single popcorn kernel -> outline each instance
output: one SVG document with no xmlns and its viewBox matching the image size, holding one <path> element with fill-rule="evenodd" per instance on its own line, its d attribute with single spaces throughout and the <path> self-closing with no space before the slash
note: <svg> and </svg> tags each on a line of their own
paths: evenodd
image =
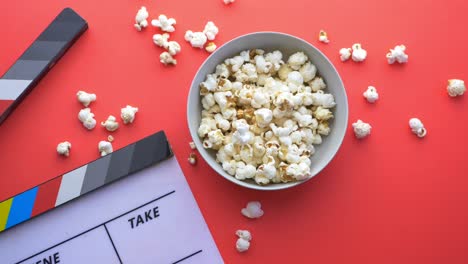
<svg viewBox="0 0 468 264">
<path fill-rule="evenodd" d="M 211 53 L 215 51 L 217 47 L 215 43 L 214 42 L 210 42 L 206 45 L 205 50 L 210 53 Z"/>
<path fill-rule="evenodd" d="M 160 28 L 162 31 L 169 32 L 174 32 L 175 30 L 175 29 L 174 25 L 176 24 L 176 20 L 173 18 L 167 18 L 167 16 L 163 14 L 162 14 L 160 15 L 159 15 L 158 19 L 153 19 L 151 22 L 152 26 Z"/>
<path fill-rule="evenodd" d="M 448 79 L 447 91 L 449 95 L 449 96 L 454 97 L 463 95 L 465 93 L 466 89 L 464 81 L 459 79 L 450 79 L 449 81 Z"/>
<path fill-rule="evenodd" d="M 72 146 L 70 142 L 66 141 L 58 144 L 57 149 L 57 153 L 60 155 L 67 157 L 69 156 L 70 152 Z"/>
<path fill-rule="evenodd" d="M 114 137 L 111 135 L 108 136 L 108 141 L 111 142 L 115 141 L 114 140 Z"/>
<path fill-rule="evenodd" d="M 411 129 L 414 134 L 421 138 L 425 137 L 427 133 L 427 131 L 424 126 L 422 122 L 417 118 L 411 118 L 409 121 L 409 125 Z"/>
<path fill-rule="evenodd" d="M 111 142 L 105 141 L 100 141 L 98 144 L 98 149 L 101 155 L 101 156 L 105 156 L 113 152 L 113 148 Z"/>
<path fill-rule="evenodd" d="M 135 22 L 134 26 L 137 31 L 140 31 L 148 26 L 148 22 L 147 19 L 149 15 L 147 10 L 146 7 L 142 6 L 138 11 L 135 18 Z"/>
<path fill-rule="evenodd" d="M 190 153 L 188 160 L 191 165 L 196 165 L 197 161 L 196 154 L 194 153 Z"/>
<path fill-rule="evenodd" d="M 352 60 L 356 62 L 361 62 L 365 60 L 367 56 L 367 51 L 362 48 L 361 44 L 357 43 L 352 46 Z"/>
<path fill-rule="evenodd" d="M 366 123 L 361 120 L 356 120 L 358 121 L 352 124 L 352 125 L 355 135 L 358 139 L 361 139 L 367 137 L 369 134 L 370 136 L 371 130 L 372 128 L 370 124 Z"/>
<path fill-rule="evenodd" d="M 86 107 L 88 107 L 92 101 L 93 102 L 96 101 L 96 94 L 88 93 L 84 91 L 78 91 L 77 93 L 77 97 L 78 101 L 84 105 Z"/>
<path fill-rule="evenodd" d="M 189 142 L 189 145 L 192 150 L 195 150 L 196 148 L 196 146 L 194 142 Z"/>
<path fill-rule="evenodd" d="M 324 30 L 320 30 L 319 35 L 319 41 L 327 44 L 328 42 L 329 44 L 329 40 L 327 34 Z"/>
<path fill-rule="evenodd" d="M 363 94 L 363 95 L 369 103 L 373 103 L 377 101 L 379 98 L 379 94 L 377 92 L 376 88 L 373 86 L 368 86 L 368 88 Z"/>
</svg>

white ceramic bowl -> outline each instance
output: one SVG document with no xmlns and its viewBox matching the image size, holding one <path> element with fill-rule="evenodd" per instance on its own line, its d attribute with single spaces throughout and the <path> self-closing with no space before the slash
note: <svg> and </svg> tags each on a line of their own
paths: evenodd
<svg viewBox="0 0 468 264">
<path fill-rule="evenodd" d="M 263 190 L 278 190 L 293 187 L 306 181 L 286 183 L 271 184 L 263 186 L 257 185 L 253 180 L 245 181 L 238 180 L 234 177 L 225 172 L 220 164 L 216 162 L 216 158 L 215 151 L 203 148 L 202 142 L 197 133 L 201 118 L 202 107 L 199 92 L 199 84 L 205 80 L 206 75 L 214 72 L 217 65 L 221 63 L 227 58 L 235 56 L 244 50 L 259 48 L 267 51 L 280 50 L 283 54 L 283 59 L 287 59 L 292 54 L 299 51 L 303 51 L 317 68 L 319 75 L 323 77 L 328 87 L 326 91 L 333 94 L 337 105 L 333 110 L 335 117 L 330 123 L 331 131 L 330 135 L 323 137 L 323 144 L 315 146 L 317 151 L 311 158 L 312 163 L 311 168 L 311 178 L 318 174 L 334 157 L 342 143 L 347 126 L 348 118 L 348 106 L 346 93 L 341 79 L 338 73 L 332 64 L 323 53 L 309 43 L 299 38 L 287 34 L 274 32 L 257 32 L 238 37 L 226 43 L 209 56 L 201 66 L 193 79 L 188 97 L 187 116 L 189 128 L 192 138 L 200 154 L 204 159 L 217 173 L 233 183 L 252 189 Z"/>
</svg>

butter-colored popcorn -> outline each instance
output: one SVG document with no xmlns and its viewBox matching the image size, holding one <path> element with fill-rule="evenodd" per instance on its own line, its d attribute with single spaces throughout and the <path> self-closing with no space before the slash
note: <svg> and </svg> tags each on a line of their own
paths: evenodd
<svg viewBox="0 0 468 264">
<path fill-rule="evenodd" d="M 100 141 L 98 144 L 98 149 L 101 155 L 101 156 L 105 156 L 113 152 L 113 148 L 111 143 L 107 141 Z"/>
<path fill-rule="evenodd" d="M 116 118 L 114 116 L 110 115 L 106 121 L 101 122 L 101 126 L 105 127 L 106 129 L 107 130 L 111 132 L 117 130 L 119 126 L 119 125 Z"/>
<path fill-rule="evenodd" d="M 198 130 L 198 134 L 200 138 L 204 138 L 210 131 L 217 129 L 216 121 L 212 118 L 202 118 L 201 123 Z"/>
<path fill-rule="evenodd" d="M 427 132 L 427 131 L 420 119 L 416 118 L 411 118 L 409 121 L 409 125 L 413 133 L 417 135 L 418 137 L 422 138 L 426 136 Z"/>
<path fill-rule="evenodd" d="M 327 34 L 324 30 L 320 30 L 319 35 L 319 41 L 327 44 L 328 42 L 329 44 L 329 40 Z"/>
<path fill-rule="evenodd" d="M 206 35 L 207 39 L 211 41 L 214 40 L 219 31 L 218 27 L 211 21 L 209 21 L 205 26 L 203 33 Z"/>
<path fill-rule="evenodd" d="M 310 62 L 307 62 L 301 67 L 299 71 L 303 78 L 303 82 L 308 82 L 315 78 L 317 71 L 317 67 Z"/>
<path fill-rule="evenodd" d="M 160 62 L 165 65 L 175 65 L 177 64 L 177 60 L 174 58 L 172 56 L 169 52 L 165 51 L 160 54 Z"/>
<path fill-rule="evenodd" d="M 352 60 L 356 62 L 361 62 L 365 60 L 367 56 L 367 52 L 366 50 L 362 48 L 361 44 L 357 43 L 352 45 Z"/>
<path fill-rule="evenodd" d="M 125 106 L 127 107 L 121 109 L 121 118 L 124 124 L 126 124 L 133 123 L 135 116 L 139 109 L 137 107 L 133 107 L 129 105 Z"/>
<path fill-rule="evenodd" d="M 287 62 L 290 67 L 294 70 L 299 70 L 303 64 L 305 64 L 307 60 L 308 62 L 308 57 L 303 53 L 305 52 L 296 52 L 290 56 Z"/>
<path fill-rule="evenodd" d="M 136 30 L 140 31 L 148 26 L 148 22 L 147 19 L 149 16 L 149 14 L 146 8 L 147 7 L 142 6 L 138 11 L 135 17 L 135 22 L 134 26 Z"/>
<path fill-rule="evenodd" d="M 393 63 L 397 62 L 401 64 L 403 63 L 407 63 L 408 59 L 408 55 L 405 53 L 406 47 L 403 45 L 396 45 L 394 49 L 390 49 L 390 52 L 386 54 L 386 57 L 389 64 L 393 64 Z"/>
<path fill-rule="evenodd" d="M 281 80 L 285 81 L 287 78 L 290 72 L 294 71 L 293 70 L 289 65 L 285 64 L 282 64 L 278 71 L 278 76 Z"/>
<path fill-rule="evenodd" d="M 112 143 L 114 141 L 114 137 L 112 135 L 108 135 L 107 140 L 108 138 L 108 141 Z"/>
<path fill-rule="evenodd" d="M 205 49 L 207 52 L 212 53 L 216 50 L 217 46 L 214 42 L 210 42 L 206 45 Z"/>
<path fill-rule="evenodd" d="M 319 90 L 315 93 L 313 93 L 311 94 L 312 104 L 316 106 L 320 106 L 324 108 L 331 108 L 335 107 L 336 103 L 335 104 L 334 96 L 331 94 L 327 94 L 322 91 L 324 90 Z"/>
<path fill-rule="evenodd" d="M 250 201 L 252 202 L 248 202 L 246 207 L 242 209 L 241 210 L 241 214 L 248 218 L 249 218 L 253 219 L 262 217 L 264 215 L 264 211 L 261 208 L 261 203 L 257 201 Z"/>
<path fill-rule="evenodd" d="M 328 121 L 321 121 L 318 125 L 317 129 L 317 133 L 319 133 L 321 135 L 328 136 L 330 134 L 331 130 L 331 127 L 330 129 Z"/>
<path fill-rule="evenodd" d="M 191 46 L 195 48 L 199 48 L 202 49 L 207 41 L 207 39 L 206 35 L 202 32 L 193 32 L 189 30 L 186 32 L 184 37 L 187 42 L 190 42 Z"/>
<path fill-rule="evenodd" d="M 352 49 L 350 48 L 341 48 L 339 52 L 341 61 L 346 61 L 350 58 L 352 53 Z"/>
<path fill-rule="evenodd" d="M 209 93 L 202 97 L 202 104 L 203 108 L 207 110 L 214 106 L 216 102 L 215 103 L 214 97 L 212 93 Z"/>
<path fill-rule="evenodd" d="M 327 108 L 324 108 L 320 106 L 314 111 L 314 117 L 318 120 L 328 120 L 334 117 L 332 112 Z"/>
<path fill-rule="evenodd" d="M 379 99 L 379 95 L 376 88 L 373 86 L 368 86 L 368 88 L 363 94 L 363 95 L 369 103 L 373 103 L 377 101 Z"/>
<path fill-rule="evenodd" d="M 237 242 L 236 243 L 236 248 L 238 252 L 244 252 L 248 250 L 250 246 L 250 242 L 242 238 L 238 238 Z M 224 1 L 228 1 L 230 0 L 226 0 Z"/>
<path fill-rule="evenodd" d="M 224 139 L 224 135 L 220 129 L 216 129 L 209 132 L 208 131 L 207 138 L 203 141 L 203 145 L 205 148 L 218 149 L 221 147 Z"/>
<path fill-rule="evenodd" d="M 96 98 L 96 94 L 88 93 L 84 91 L 78 91 L 77 93 L 77 97 L 78 101 L 84 105 L 86 107 L 87 107 L 91 104 L 89 103 L 96 101 L 97 97 Z"/>
<path fill-rule="evenodd" d="M 282 145 L 288 146 L 292 144 L 292 140 L 289 136 L 289 134 L 298 129 L 297 125 L 293 126 L 279 127 L 274 124 L 270 124 L 270 126 L 275 136 L 278 137 L 278 138 Z"/>
<path fill-rule="evenodd" d="M 232 121 L 236 118 L 237 114 L 237 110 L 233 107 L 229 107 L 222 110 L 222 114 L 225 119 L 231 121 Z"/>
<path fill-rule="evenodd" d="M 209 92 L 214 92 L 218 87 L 218 83 L 214 74 L 209 74 L 208 76 L 207 74 L 205 81 L 201 83 L 200 84 L 200 95 L 205 95 Z"/>
<path fill-rule="evenodd" d="M 245 164 L 245 163 L 241 161 L 236 163 L 236 171 L 235 178 L 241 180 L 249 179 L 254 177 L 256 172 L 256 168 L 253 165 L 249 164 Z"/>
<path fill-rule="evenodd" d="M 459 79 L 450 79 L 449 81 L 448 79 L 447 91 L 449 95 L 449 96 L 454 97 L 463 95 L 465 93 L 466 89 L 464 81 Z"/>
<path fill-rule="evenodd" d="M 311 143 L 317 145 L 323 144 L 322 143 L 323 141 L 321 135 L 317 133 L 314 133 L 311 138 Z"/>
<path fill-rule="evenodd" d="M 355 135 L 358 139 L 361 139 L 367 137 L 369 134 L 370 136 L 371 130 L 372 128 L 370 124 L 366 123 L 361 120 L 356 120 L 358 121 L 352 124 L 352 125 Z"/>
<path fill-rule="evenodd" d="M 72 146 L 70 142 L 66 141 L 65 141 L 58 144 L 56 149 L 58 154 L 64 156 L 68 157 L 70 153 L 70 151 Z"/>
<path fill-rule="evenodd" d="M 215 120 L 218 128 L 225 132 L 229 130 L 231 125 L 229 121 L 224 118 L 223 115 L 222 115 L 218 113 L 214 117 Z"/>
<path fill-rule="evenodd" d="M 153 35 L 153 40 L 154 44 L 160 47 L 166 48 L 164 47 L 166 47 L 169 40 L 170 35 L 167 33 L 163 33 L 165 34 L 157 34 Z"/>
<path fill-rule="evenodd" d="M 215 102 L 218 104 L 221 109 L 224 109 L 231 106 L 230 104 L 229 106 L 230 98 L 233 96 L 230 90 L 226 92 L 215 92 L 213 97 L 214 97 Z"/>
<path fill-rule="evenodd" d="M 293 163 L 289 165 L 288 165 L 286 169 L 286 175 L 290 176 L 297 180 L 303 180 L 309 177 L 310 177 L 310 166 L 305 165 L 305 163 Z"/>
<path fill-rule="evenodd" d="M 310 82 L 310 86 L 312 90 L 312 91 L 317 92 L 317 91 L 325 89 L 327 87 L 322 77 L 316 77 Z"/>
<path fill-rule="evenodd" d="M 162 31 L 169 32 L 174 32 L 175 30 L 175 29 L 174 25 L 176 24 L 176 20 L 173 18 L 168 18 L 166 15 L 162 14 L 160 15 L 159 15 L 158 19 L 153 19 L 151 22 L 152 26 L 160 28 Z"/>
</svg>

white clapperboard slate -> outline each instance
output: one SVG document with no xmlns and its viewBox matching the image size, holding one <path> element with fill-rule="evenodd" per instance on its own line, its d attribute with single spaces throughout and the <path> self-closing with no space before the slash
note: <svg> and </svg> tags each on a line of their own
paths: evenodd
<svg viewBox="0 0 468 264">
<path fill-rule="evenodd" d="M 173 155 L 164 133 L 159 132 L 112 154 L 122 154 L 131 147 L 133 168 L 147 167 L 126 177 L 124 175 L 115 181 L 65 204 L 17 226 L 0 233 L 0 263 L 68 264 L 97 263 L 101 264 L 124 263 L 148 263 L 217 264 L 223 261 L 177 161 Z M 110 157 L 109 167 L 106 171 L 108 179 L 111 173 L 114 157 Z M 148 167 L 146 163 L 150 161 L 154 163 Z M 90 176 L 99 177 L 99 175 L 85 175 Z"/>
</svg>

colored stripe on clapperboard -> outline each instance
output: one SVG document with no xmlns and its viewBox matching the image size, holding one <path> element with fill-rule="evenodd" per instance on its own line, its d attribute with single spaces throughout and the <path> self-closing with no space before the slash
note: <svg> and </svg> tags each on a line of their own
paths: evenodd
<svg viewBox="0 0 468 264">
<path fill-rule="evenodd" d="M 0 232 L 50 210 L 96 189 L 156 163 L 172 156 L 172 152 L 164 132 L 161 131 L 96 160 L 28 190 L 4 201 L 0 202 Z"/>
<path fill-rule="evenodd" d="M 8 109 L 15 100 L 19 98 L 32 82 L 36 80 L 40 75 L 50 67 L 53 66 L 54 60 L 70 46 L 72 41 L 87 27 L 87 22 L 70 8 L 66 8 L 59 14 L 9 69 L 0 79 L 0 116 Z"/>
</svg>

